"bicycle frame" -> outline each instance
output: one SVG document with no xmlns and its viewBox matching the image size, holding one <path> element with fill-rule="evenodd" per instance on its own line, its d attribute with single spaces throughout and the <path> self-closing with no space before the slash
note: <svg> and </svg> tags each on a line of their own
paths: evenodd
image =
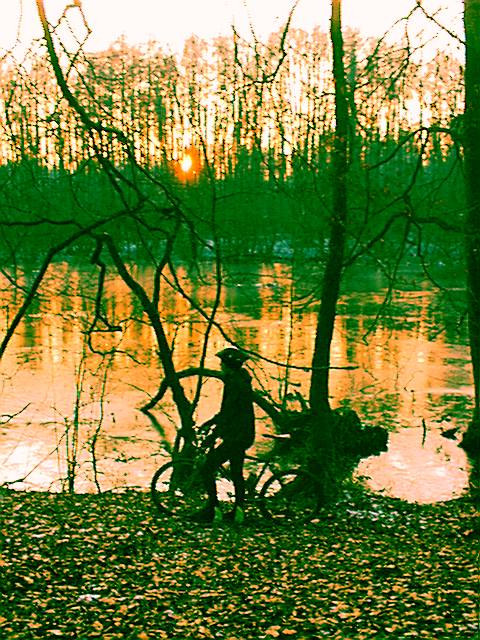
<svg viewBox="0 0 480 640">
<path fill-rule="evenodd" d="M 318 510 L 318 501 L 308 488 L 315 485 L 315 480 L 308 472 L 301 470 L 298 466 L 290 467 L 275 462 L 283 457 L 273 449 L 264 456 L 247 455 L 245 459 L 256 464 L 256 468 L 247 476 L 246 485 L 247 502 L 256 502 L 262 514 L 271 520 L 285 523 L 306 522 L 312 519 Z M 205 486 L 201 477 L 201 471 L 198 455 L 190 458 L 181 456 L 182 452 L 179 445 L 171 460 L 157 470 L 152 479 L 151 486 L 152 499 L 158 508 L 168 515 L 185 516 L 206 501 Z M 223 465 L 218 471 L 219 490 L 224 494 L 223 502 L 231 503 L 234 495 L 231 484 L 231 480 Z M 195 444 L 197 454 L 206 454 L 207 450 L 206 443 L 210 434 L 206 432 Z M 285 439 L 281 436 L 265 436 L 276 439 Z"/>
</svg>

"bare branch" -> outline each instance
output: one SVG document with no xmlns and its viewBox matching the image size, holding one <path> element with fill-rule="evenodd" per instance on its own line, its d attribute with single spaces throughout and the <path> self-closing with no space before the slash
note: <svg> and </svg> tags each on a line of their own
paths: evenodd
<svg viewBox="0 0 480 640">
<path fill-rule="evenodd" d="M 31 403 L 27 403 L 24 407 L 15 413 L 11 414 L 1 414 L 0 417 L 0 425 L 6 425 L 16 417 L 22 413 L 29 407 Z"/>
<path fill-rule="evenodd" d="M 430 21 L 434 23 L 437 27 L 449 35 L 453 39 L 460 43 L 460 44 L 465 45 L 465 41 L 443 24 L 438 21 L 434 13 L 433 15 L 427 12 L 423 5 L 423 0 L 416 0 L 416 4 L 415 9 L 420 10 L 423 15 Z M 438 15 L 439 11 L 436 12 Z"/>
</svg>

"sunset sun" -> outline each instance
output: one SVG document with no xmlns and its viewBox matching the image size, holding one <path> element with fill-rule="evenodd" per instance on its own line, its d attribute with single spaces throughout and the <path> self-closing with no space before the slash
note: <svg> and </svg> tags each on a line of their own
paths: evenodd
<svg viewBox="0 0 480 640">
<path fill-rule="evenodd" d="M 185 154 L 181 160 L 180 163 L 180 167 L 181 171 L 185 174 L 187 174 L 191 173 L 193 165 L 193 161 L 191 155 L 189 154 Z"/>
<path fill-rule="evenodd" d="M 201 173 L 202 165 L 201 157 L 197 149 L 193 146 L 186 146 L 179 154 L 174 164 L 174 170 L 177 177 L 180 182 L 189 183 L 196 180 Z"/>
</svg>

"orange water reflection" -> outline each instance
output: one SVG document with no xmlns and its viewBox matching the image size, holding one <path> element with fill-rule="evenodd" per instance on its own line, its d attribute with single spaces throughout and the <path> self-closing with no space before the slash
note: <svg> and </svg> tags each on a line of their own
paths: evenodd
<svg viewBox="0 0 480 640">
<path fill-rule="evenodd" d="M 148 419 L 136 410 L 156 389 L 161 376 L 153 333 L 127 287 L 117 278 L 108 279 L 105 311 L 112 323 L 120 323 L 123 331 L 112 334 L 100 332 L 93 339 L 96 349 L 118 349 L 113 360 L 85 351 L 85 332 L 92 320 L 96 271 L 78 271 L 63 263 L 52 269 L 38 302 L 13 339 L 0 367 L 2 415 L 19 414 L 3 426 L 0 447 L 0 483 L 28 476 L 18 487 L 61 489 L 58 478 L 65 474 L 65 458 L 69 443 L 64 431 L 73 429 L 75 401 L 79 398 L 78 490 L 94 489 L 89 443 L 98 426 L 102 428 L 97 442 L 98 480 L 103 489 L 127 485 L 146 487 L 150 476 L 161 457 L 160 439 Z M 371 327 L 383 293 L 353 291 L 341 300 L 332 348 L 333 366 L 357 365 L 355 371 L 332 370 L 332 406 L 347 402 L 366 421 L 393 429 L 388 453 L 361 463 L 359 470 L 373 488 L 410 500 L 431 502 L 457 496 L 467 484 L 467 464 L 462 450 L 440 436 L 440 429 L 464 424 L 468 418 L 472 392 L 467 348 L 456 335 L 435 331 L 452 310 L 438 307 L 434 292 L 417 291 L 398 294 L 390 321 Z M 231 337 L 269 359 L 301 366 L 309 364 L 315 326 L 315 309 L 295 305 L 294 275 L 287 264 L 244 266 L 227 276 L 218 318 Z M 181 369 L 196 363 L 206 324 L 187 302 L 164 285 L 160 304 L 169 339 L 175 342 L 175 363 Z M 258 359 L 251 363 L 257 386 L 267 387 L 275 398 L 291 390 L 308 391 L 308 374 L 294 369 L 286 370 Z M 208 268 L 200 279 L 185 268 L 177 273 L 188 294 L 207 306 L 213 303 L 214 293 Z M 200 423 L 217 409 L 221 384 L 206 380 L 196 417 Z M 167 398 L 156 414 L 167 434 L 173 433 L 176 416 Z M 216 367 L 215 352 L 225 344 L 225 338 L 213 331 L 206 366 Z M 0 316 L 4 328 L 17 303 L 7 292 Z M 152 282 L 152 271 L 135 267 L 134 271 L 148 289 Z M 271 424 L 259 413 L 259 431 L 271 429 Z M 427 430 L 424 447 L 422 420 Z"/>
</svg>

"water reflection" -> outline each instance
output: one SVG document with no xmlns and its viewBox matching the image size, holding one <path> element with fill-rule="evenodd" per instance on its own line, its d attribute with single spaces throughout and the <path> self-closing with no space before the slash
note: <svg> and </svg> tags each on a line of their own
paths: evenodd
<svg viewBox="0 0 480 640">
<path fill-rule="evenodd" d="M 101 425 L 97 451 L 101 486 L 107 488 L 126 484 L 145 487 L 159 457 L 158 439 L 147 419 L 135 409 L 154 394 L 161 376 L 153 333 L 139 305 L 125 284 L 115 276 L 107 279 L 104 313 L 111 323 L 122 326 L 121 333 L 96 332 L 92 341 L 97 351 L 119 350 L 113 360 L 85 350 L 85 330 L 91 325 L 97 273 L 94 269 L 75 269 L 64 263 L 51 270 L 36 304 L 13 339 L 1 365 L 1 414 L 12 415 L 31 404 L 4 427 L 0 443 L 1 481 L 22 478 L 29 466 L 37 468 L 28 478 L 29 486 L 59 488 L 58 477 L 64 474 L 65 451 L 62 447 L 51 453 L 66 424 L 71 424 L 77 399 L 85 450 L 79 452 L 79 490 L 91 489 L 91 456 L 87 447 L 92 430 Z M 361 464 L 359 473 L 371 476 L 370 485 L 409 500 L 430 501 L 456 496 L 466 485 L 466 462 L 462 450 L 439 436 L 441 427 L 466 424 L 472 402 L 471 376 L 465 335 L 459 329 L 457 306 L 428 290 L 406 291 L 397 295 L 381 323 L 375 320 L 384 298 L 381 290 L 370 290 L 372 283 L 361 278 L 341 300 L 332 346 L 333 366 L 356 365 L 356 370 L 332 370 L 332 406 L 343 404 L 357 410 L 364 421 L 393 428 L 389 452 Z M 315 307 L 306 307 L 299 298 L 300 286 L 305 288 L 314 277 L 306 267 L 304 271 L 281 264 L 263 265 L 241 264 L 227 271 L 218 318 L 231 337 L 270 360 L 309 366 L 316 321 Z M 182 369 L 197 363 L 206 324 L 185 299 L 177 295 L 166 285 L 162 285 L 160 305 L 169 340 L 175 341 L 175 364 Z M 308 393 L 308 374 L 294 369 L 288 370 L 256 360 L 251 367 L 259 385 L 266 386 L 277 399 L 293 389 Z M 176 274 L 188 294 L 204 306 L 214 304 L 213 269 L 206 264 L 201 272 L 183 267 Z M 217 409 L 220 390 L 219 383 L 207 380 L 197 416 L 200 422 Z M 5 327 L 17 303 L 6 282 L 0 325 Z M 172 432 L 176 418 L 167 399 L 157 413 L 167 432 Z M 214 353 L 224 346 L 224 336 L 213 331 L 206 366 L 217 367 Z M 131 267 L 151 293 L 154 275 L 150 268 Z M 429 433 L 423 448 L 417 434 L 424 420 Z M 271 427 L 262 419 L 259 430 Z"/>
<path fill-rule="evenodd" d="M 357 474 L 366 478 L 367 484 L 374 490 L 409 501 L 432 503 L 433 496 L 437 501 L 447 500 L 462 494 L 468 482 L 467 462 L 465 454 L 455 443 L 442 437 L 438 431 L 429 432 L 423 444 L 423 428 L 403 428 L 391 434 L 389 450 L 379 456 L 362 461 L 358 467 Z"/>
</svg>

